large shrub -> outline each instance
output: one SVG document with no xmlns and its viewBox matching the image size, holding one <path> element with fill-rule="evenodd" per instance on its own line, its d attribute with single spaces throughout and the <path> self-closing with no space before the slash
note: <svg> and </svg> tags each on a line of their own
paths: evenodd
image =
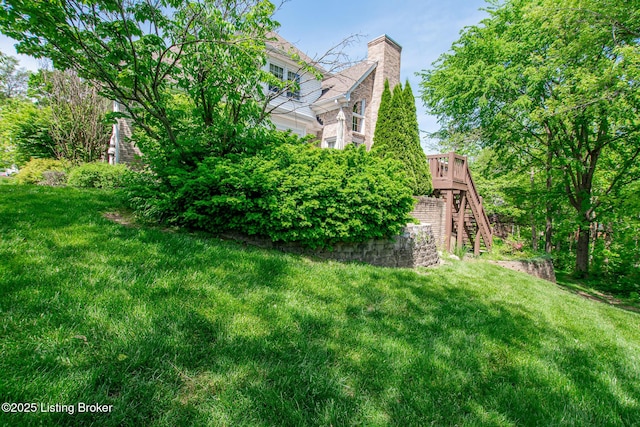
<svg viewBox="0 0 640 427">
<path fill-rule="evenodd" d="M 237 231 L 252 235 L 262 235 L 281 242 L 296 241 L 311 247 L 326 247 L 338 242 L 357 242 L 396 235 L 411 219 L 409 215 L 414 203 L 399 162 L 375 157 L 362 148 L 349 147 L 345 150 L 321 150 L 309 144 L 284 144 L 264 150 L 253 156 L 211 157 L 202 162 L 194 172 L 188 173 L 178 169 L 166 188 L 157 181 L 148 180 L 147 184 L 156 185 L 155 195 L 149 194 L 151 186 L 141 187 L 146 192 L 145 197 L 131 197 L 139 202 L 145 212 L 153 211 L 182 224 L 213 232 Z"/>
<path fill-rule="evenodd" d="M 51 124 L 51 108 L 40 106 L 29 100 L 16 99 L 6 102 L 0 110 L 0 145 L 7 154 L 3 160 L 5 167 L 13 164 L 22 165 L 27 163 L 32 158 L 55 158 L 54 144 L 48 131 Z"/>
<path fill-rule="evenodd" d="M 125 165 L 113 165 L 101 162 L 99 163 L 87 163 L 76 167 L 71 170 L 68 177 L 68 185 L 76 187 L 89 188 L 117 188 L 123 186 L 124 176 L 128 169 Z"/>
<path fill-rule="evenodd" d="M 61 161 L 53 159 L 31 159 L 19 172 L 16 176 L 17 182 L 21 184 L 36 184 L 44 181 L 44 173 L 49 171 L 62 172 L 66 172 L 68 169 L 68 165 Z"/>
<path fill-rule="evenodd" d="M 179 192 L 178 200 L 184 207 L 183 220 L 189 224 L 211 231 L 234 230 L 257 235 L 266 235 L 274 241 L 297 241 L 312 247 L 329 246 L 338 242 L 350 242 L 394 236 L 411 220 L 408 215 L 412 209 L 414 201 L 404 180 L 401 166 L 398 162 L 376 158 L 362 149 L 350 147 L 343 151 L 319 149 L 309 145 L 297 145 L 285 144 L 273 150 L 239 160 L 212 158 L 202 163 L 196 172 L 196 176 L 185 181 Z"/>
</svg>

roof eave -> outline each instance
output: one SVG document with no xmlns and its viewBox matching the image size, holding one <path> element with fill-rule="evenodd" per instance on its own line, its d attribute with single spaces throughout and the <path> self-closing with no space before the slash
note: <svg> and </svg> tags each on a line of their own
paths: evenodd
<svg viewBox="0 0 640 427">
<path fill-rule="evenodd" d="M 346 93 L 331 98 L 314 103 L 311 106 L 312 111 L 317 114 L 320 114 L 337 109 L 340 105 L 348 103 L 350 99 L 348 98 Z"/>
<path fill-rule="evenodd" d="M 377 62 L 374 62 L 347 91 L 339 95 L 315 103 L 311 105 L 312 110 L 318 114 L 319 114 L 336 109 L 340 104 L 349 102 L 353 91 L 377 68 Z"/>
<path fill-rule="evenodd" d="M 351 94 L 376 68 L 378 64 L 376 60 L 369 68 L 352 86 L 346 93 L 347 100 L 348 98 L 349 100 Z"/>
</svg>

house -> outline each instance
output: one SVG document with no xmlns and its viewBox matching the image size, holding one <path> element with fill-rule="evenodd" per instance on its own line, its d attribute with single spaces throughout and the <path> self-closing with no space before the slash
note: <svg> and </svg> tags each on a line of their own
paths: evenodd
<svg viewBox="0 0 640 427">
<path fill-rule="evenodd" d="M 271 119 L 277 128 L 283 130 L 289 129 L 300 136 L 315 135 L 322 148 L 343 148 L 348 144 L 365 145 L 369 150 L 373 143 L 373 137 L 384 83 L 388 78 L 391 88 L 400 82 L 401 46 L 385 34 L 368 42 L 368 54 L 365 60 L 335 74 L 329 73 L 320 67 L 316 68 L 324 78 L 320 80 L 306 73 L 299 73 L 300 67 L 291 57 L 292 52 L 309 64 L 313 61 L 276 33 L 275 40 L 268 45 L 269 58 L 267 65 L 269 71 L 280 78 L 299 81 L 300 90 L 296 92 L 284 92 L 271 101 Z"/>
<path fill-rule="evenodd" d="M 386 34 L 369 41 L 367 59 L 337 73 L 329 72 L 320 66 L 313 65 L 322 79 L 303 69 L 293 56 L 308 64 L 314 64 L 313 60 L 275 32 L 267 45 L 268 61 L 265 68 L 281 80 L 292 80 L 298 82 L 298 90 L 286 90 L 275 93 L 275 88 L 265 87 L 265 90 L 274 90 L 274 95 L 269 105 L 272 121 L 278 130 L 289 130 L 300 136 L 314 135 L 322 148 L 343 148 L 348 144 L 365 145 L 367 149 L 371 148 L 384 83 L 388 78 L 391 88 L 400 82 L 401 46 Z M 131 132 L 131 123 L 121 118 L 114 126 L 108 153 L 110 163 L 129 163 L 142 153 L 130 142 Z M 114 111 L 118 111 L 118 105 L 114 102 Z"/>
</svg>

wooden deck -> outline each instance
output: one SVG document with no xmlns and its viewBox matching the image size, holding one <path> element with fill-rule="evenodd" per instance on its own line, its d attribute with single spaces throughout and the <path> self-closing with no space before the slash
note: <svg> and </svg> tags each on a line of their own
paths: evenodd
<svg viewBox="0 0 640 427">
<path fill-rule="evenodd" d="M 466 244 L 473 246 L 475 255 L 481 251 L 481 241 L 487 250 L 491 250 L 492 244 L 492 230 L 487 216 L 484 210 L 482 197 L 478 193 L 469 169 L 466 157 L 451 152 L 446 154 L 427 155 L 433 181 L 434 192 L 436 196 L 445 198 L 446 206 L 445 248 L 451 250 L 454 243 L 461 247 Z"/>
</svg>

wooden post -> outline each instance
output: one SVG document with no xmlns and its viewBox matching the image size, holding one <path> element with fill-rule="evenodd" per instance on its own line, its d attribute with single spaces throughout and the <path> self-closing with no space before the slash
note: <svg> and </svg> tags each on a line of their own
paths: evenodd
<svg viewBox="0 0 640 427">
<path fill-rule="evenodd" d="M 454 177 L 455 161 L 455 154 L 453 151 L 449 153 L 448 164 L 448 177 L 450 182 L 452 182 Z"/>
<path fill-rule="evenodd" d="M 474 243 L 474 255 L 477 256 L 480 254 L 480 241 L 481 235 L 480 228 L 478 228 Z"/>
<path fill-rule="evenodd" d="M 466 205 L 466 191 L 461 191 L 460 206 L 459 206 L 457 222 L 457 243 L 458 247 L 463 247 L 463 239 L 464 235 L 463 234 Z"/>
<path fill-rule="evenodd" d="M 445 225 L 446 223 L 445 230 L 445 237 L 444 241 L 446 250 L 451 253 L 451 241 L 453 217 L 452 213 L 453 209 L 453 190 L 446 190 L 446 210 L 445 214 L 446 220 Z"/>
</svg>

